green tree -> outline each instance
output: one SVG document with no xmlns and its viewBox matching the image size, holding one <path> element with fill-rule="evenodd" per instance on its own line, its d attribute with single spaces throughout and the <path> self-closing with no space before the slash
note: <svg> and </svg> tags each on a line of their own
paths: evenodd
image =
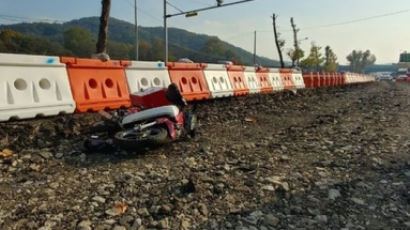
<svg viewBox="0 0 410 230">
<path fill-rule="evenodd" d="M 226 60 L 233 61 L 237 64 L 244 64 L 243 60 L 242 60 L 241 56 L 230 50 L 226 50 L 224 54 L 224 59 Z"/>
<path fill-rule="evenodd" d="M 95 40 L 92 35 L 91 32 L 81 27 L 72 27 L 63 32 L 65 33 L 63 34 L 64 42 L 64 47 L 72 52 L 75 56 L 82 57 L 90 57 L 94 52 L 94 48 Z"/>
<path fill-rule="evenodd" d="M 289 49 L 287 53 L 287 54 L 291 60 L 292 62 L 292 67 L 295 67 L 300 60 L 304 57 L 304 51 L 298 47 L 295 49 Z"/>
<path fill-rule="evenodd" d="M 6 51 L 6 47 L 3 41 L 0 40 L 0 51 L 4 51 L 2 52 Z"/>
<path fill-rule="evenodd" d="M 18 53 L 21 40 L 22 40 L 23 36 L 21 33 L 13 30 L 5 30 L 0 33 L 0 40 L 2 41 L 4 48 L 3 52 L 5 52 Z"/>
<path fill-rule="evenodd" d="M 152 60 L 158 61 L 159 60 L 163 60 L 164 56 L 165 56 L 164 51 L 164 44 L 162 40 L 158 39 L 154 39 L 154 41 L 152 43 Z"/>
<path fill-rule="evenodd" d="M 152 41 L 151 57 L 150 61 L 155 61 L 164 60 L 165 52 L 164 53 L 165 48 L 164 47 L 164 41 L 160 39 L 157 38 Z M 170 45 L 168 53 L 168 57 L 169 61 L 176 61 L 177 59 L 174 55 L 173 51 L 171 50 L 174 50 L 172 46 L 173 45 Z"/>
<path fill-rule="evenodd" d="M 312 69 L 310 70 L 314 69 L 317 71 L 319 71 L 322 63 L 323 63 L 324 60 L 321 53 L 321 47 L 318 46 L 314 43 L 312 43 L 309 56 L 301 61 L 300 66 L 303 68 Z"/>
<path fill-rule="evenodd" d="M 362 51 L 353 50 L 347 57 L 348 62 L 349 60 L 350 66 L 350 71 L 358 73 L 363 73 L 366 67 L 367 67 L 374 64 L 376 60 L 376 59 L 375 55 L 371 54 L 370 50 Z"/>
<path fill-rule="evenodd" d="M 125 59 L 129 60 L 130 58 L 130 53 L 133 46 L 129 44 L 111 41 L 108 41 L 107 48 L 108 52 L 110 53 L 110 57 L 114 59 Z M 135 54 L 134 55 L 135 57 Z"/>
<path fill-rule="evenodd" d="M 202 52 L 212 56 L 224 56 L 226 51 L 226 50 L 223 44 L 218 38 L 214 37 L 212 37 L 205 42 L 202 48 Z"/>
<path fill-rule="evenodd" d="M 54 55 L 67 55 L 71 53 L 66 50 L 58 43 L 42 37 L 31 35 L 23 34 L 19 32 L 11 30 L 3 30 L 0 34 L 0 49 L 2 52 L 17 53 L 31 54 Z"/>
<path fill-rule="evenodd" d="M 140 40 L 139 43 L 139 56 L 140 60 L 152 60 L 152 45 L 148 42 L 144 40 Z M 135 60 L 135 44 L 134 44 L 131 49 L 129 54 L 130 58 Z"/>
<path fill-rule="evenodd" d="M 326 46 L 325 49 L 325 62 L 323 66 L 323 70 L 326 72 L 336 72 L 338 69 L 337 57 L 333 51 L 330 47 L 331 46 Z"/>
</svg>

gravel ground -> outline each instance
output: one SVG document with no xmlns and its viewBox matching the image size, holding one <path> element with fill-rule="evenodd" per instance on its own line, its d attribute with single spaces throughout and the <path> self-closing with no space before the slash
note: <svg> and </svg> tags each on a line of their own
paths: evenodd
<svg viewBox="0 0 410 230">
<path fill-rule="evenodd" d="M 384 82 L 340 88 L 301 91 L 296 94 L 286 93 L 270 95 L 259 95 L 202 102 L 198 106 L 200 125 L 196 137 L 158 148 L 131 153 L 120 151 L 90 154 L 83 150 L 82 143 L 92 122 L 99 118 L 94 114 L 76 115 L 0 124 L 0 155 L 7 155 L 9 149 L 13 151 L 12 155 L 0 157 L 0 229 L 100 229 L 126 230 L 131 229 L 410 229 L 410 85 Z"/>
</svg>

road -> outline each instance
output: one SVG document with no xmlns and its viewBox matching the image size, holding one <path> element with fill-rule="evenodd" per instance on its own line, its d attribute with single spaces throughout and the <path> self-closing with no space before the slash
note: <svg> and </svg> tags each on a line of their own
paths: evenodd
<svg viewBox="0 0 410 230">
<path fill-rule="evenodd" d="M 159 148 L 132 153 L 122 151 L 88 154 L 82 148 L 82 141 L 92 121 L 98 118 L 94 115 L 69 115 L 32 121 L 13 122 L 0 124 L 0 150 L 7 148 L 14 150 L 12 156 L 0 159 L 0 229 L 187 229 L 410 229 L 410 84 L 378 82 L 365 85 L 330 89 L 306 90 L 296 94 L 289 93 L 232 98 L 198 103 L 200 125 L 196 137 Z"/>
</svg>

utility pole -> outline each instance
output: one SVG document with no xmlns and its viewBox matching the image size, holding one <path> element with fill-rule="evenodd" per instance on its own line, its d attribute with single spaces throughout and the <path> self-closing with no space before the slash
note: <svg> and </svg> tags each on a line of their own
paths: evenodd
<svg viewBox="0 0 410 230">
<path fill-rule="evenodd" d="M 167 0 L 164 0 L 163 3 L 164 10 L 163 14 L 164 13 L 163 17 L 164 21 L 164 36 L 165 48 L 164 46 L 165 52 L 165 58 L 164 62 L 168 62 L 168 36 L 167 19 Z"/>
<path fill-rule="evenodd" d="M 256 65 L 256 54 L 257 40 L 257 32 L 255 29 L 254 34 L 254 65 Z"/>
<path fill-rule="evenodd" d="M 281 68 L 283 68 L 285 67 L 283 59 L 282 50 L 283 42 L 284 41 L 279 41 L 279 36 L 277 31 L 276 24 L 277 15 L 275 14 L 272 15 L 273 24 L 273 28 L 275 40 L 275 42 L 278 52 L 280 60 Z"/>
<path fill-rule="evenodd" d="M 139 40 L 138 25 L 137 8 L 137 0 L 135 0 L 134 5 L 135 21 L 135 27 L 136 47 L 135 51 L 136 57 L 137 62 L 139 59 Z"/>
</svg>

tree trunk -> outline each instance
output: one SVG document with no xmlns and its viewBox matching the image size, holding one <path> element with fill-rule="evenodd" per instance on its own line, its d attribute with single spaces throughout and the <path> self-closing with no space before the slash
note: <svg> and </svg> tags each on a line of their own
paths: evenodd
<svg viewBox="0 0 410 230">
<path fill-rule="evenodd" d="M 97 54 L 105 54 L 106 52 L 107 41 L 108 27 L 109 14 L 110 12 L 111 0 L 102 0 L 102 11 L 100 19 L 100 23 L 98 41 L 96 46 L 96 50 Z"/>
<path fill-rule="evenodd" d="M 276 46 L 278 51 L 281 67 L 282 68 L 284 68 L 285 67 L 283 59 L 282 50 L 280 45 L 277 31 L 276 24 L 277 15 L 273 14 L 272 18 L 273 20 L 273 26 L 275 41 Z"/>
<path fill-rule="evenodd" d="M 296 25 L 294 23 L 293 16 L 291 19 L 291 24 L 293 32 L 294 40 L 294 52 L 298 52 L 299 48 L 299 46 L 297 38 L 297 34 L 299 31 L 296 27 Z M 295 64 L 298 65 L 298 60 L 295 60 L 293 57 L 292 59 L 292 67 L 295 67 Z"/>
</svg>

